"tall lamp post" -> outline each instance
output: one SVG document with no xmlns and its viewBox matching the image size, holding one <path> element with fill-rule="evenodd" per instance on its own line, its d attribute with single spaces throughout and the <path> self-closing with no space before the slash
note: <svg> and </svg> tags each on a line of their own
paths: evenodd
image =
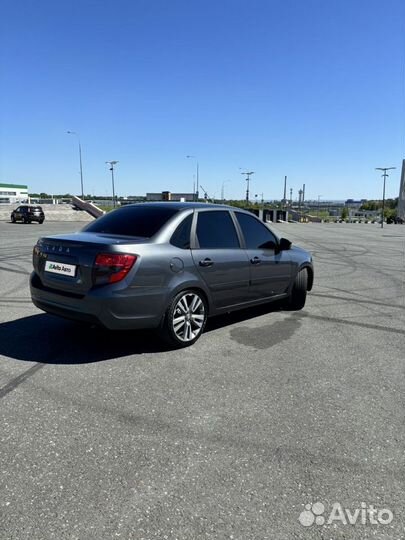
<svg viewBox="0 0 405 540">
<path fill-rule="evenodd" d="M 112 180 L 112 185 L 113 203 L 113 204 L 114 209 L 116 205 L 115 196 L 115 192 L 114 173 L 114 165 L 115 165 L 119 162 L 115 160 L 112 161 L 106 161 L 105 163 L 110 165 L 110 168 Z"/>
<path fill-rule="evenodd" d="M 199 196 L 199 164 L 198 159 L 196 156 L 192 155 L 187 155 L 186 158 L 196 159 L 196 191 L 194 195 L 196 202 L 198 202 Z"/>
<path fill-rule="evenodd" d="M 243 175 L 246 175 L 247 188 L 246 189 L 246 203 L 249 203 L 249 194 L 250 180 L 250 176 L 254 174 L 254 171 L 252 171 L 246 172 L 248 171 L 240 173 Z"/>
<path fill-rule="evenodd" d="M 318 195 L 318 217 L 320 217 L 320 199 L 322 196 L 323 195 Z"/>
<path fill-rule="evenodd" d="M 384 171 L 382 175 L 383 179 L 383 191 L 382 210 L 381 223 L 381 227 L 382 229 L 384 225 L 384 221 L 385 201 L 385 197 L 386 179 L 389 175 L 387 174 L 387 170 L 393 170 L 397 168 L 395 167 L 387 167 L 385 168 L 376 168 L 376 170 Z"/>
<path fill-rule="evenodd" d="M 222 182 L 221 193 L 221 198 L 223 204 L 225 201 L 225 184 L 231 181 L 229 180 L 225 180 Z"/>
<path fill-rule="evenodd" d="M 81 192 L 82 200 L 84 197 L 83 178 L 82 159 L 82 155 L 80 138 L 77 132 L 73 131 L 67 131 L 68 134 L 71 134 L 76 136 L 78 140 L 79 154 L 80 171 L 81 185 Z"/>
</svg>

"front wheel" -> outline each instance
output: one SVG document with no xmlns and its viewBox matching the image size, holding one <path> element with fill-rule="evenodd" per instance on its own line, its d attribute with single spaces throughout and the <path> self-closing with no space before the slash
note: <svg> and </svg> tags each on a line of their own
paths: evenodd
<svg viewBox="0 0 405 540">
<path fill-rule="evenodd" d="M 40 222 L 39 223 L 40 225 L 43 224 L 44 220 L 42 219 L 38 221 Z"/>
<path fill-rule="evenodd" d="M 16 219 L 14 215 L 11 216 L 11 221 L 12 223 L 16 223 Z"/>
<path fill-rule="evenodd" d="M 177 348 L 187 347 L 195 343 L 202 333 L 206 323 L 208 312 L 207 302 L 204 297 L 200 292 L 192 290 L 187 290 L 179 293 L 172 300 L 167 310 L 164 320 L 161 332 L 163 339 L 171 345 Z"/>
<path fill-rule="evenodd" d="M 304 269 L 297 273 L 294 283 L 290 296 L 288 300 L 288 308 L 294 310 L 301 310 L 305 305 L 307 293 L 308 277 L 308 273 L 306 269 Z"/>
</svg>

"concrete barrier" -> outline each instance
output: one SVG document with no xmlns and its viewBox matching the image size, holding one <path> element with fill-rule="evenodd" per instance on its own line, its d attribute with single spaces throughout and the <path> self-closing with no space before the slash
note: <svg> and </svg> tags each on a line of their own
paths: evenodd
<svg viewBox="0 0 405 540">
<path fill-rule="evenodd" d="M 45 214 L 45 221 L 56 221 L 89 222 L 94 220 L 94 217 L 85 211 L 73 208 L 72 204 L 40 204 Z M 10 221 L 11 212 L 19 206 L 23 206 L 20 204 L 0 204 L 0 221 Z"/>
</svg>

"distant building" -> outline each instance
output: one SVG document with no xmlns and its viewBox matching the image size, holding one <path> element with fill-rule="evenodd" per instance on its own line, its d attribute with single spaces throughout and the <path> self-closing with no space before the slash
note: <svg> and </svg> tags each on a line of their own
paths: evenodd
<svg viewBox="0 0 405 540">
<path fill-rule="evenodd" d="M 352 199 L 347 199 L 345 202 L 345 206 L 351 208 L 359 208 L 368 201 L 367 200 L 367 199 L 356 200 Z"/>
<path fill-rule="evenodd" d="M 24 201 L 28 201 L 28 186 L 26 185 L 8 184 L 0 183 L 0 203 L 6 204 L 15 203 L 19 203 Z"/>
<path fill-rule="evenodd" d="M 186 202 L 190 202 L 194 201 L 195 194 L 191 193 L 172 193 L 169 191 L 164 191 L 160 193 L 146 193 L 146 201 L 174 201 L 178 202 L 182 201 Z"/>
</svg>

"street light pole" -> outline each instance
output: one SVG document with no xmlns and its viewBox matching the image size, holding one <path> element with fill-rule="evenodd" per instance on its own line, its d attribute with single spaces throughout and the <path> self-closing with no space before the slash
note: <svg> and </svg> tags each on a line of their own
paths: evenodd
<svg viewBox="0 0 405 540">
<path fill-rule="evenodd" d="M 198 202 L 199 194 L 199 163 L 197 157 L 193 155 L 187 155 L 186 158 L 189 158 L 196 159 L 196 192 L 194 195 L 196 202 Z"/>
<path fill-rule="evenodd" d="M 80 138 L 77 132 L 71 131 L 67 131 L 68 134 L 71 134 L 76 136 L 78 140 L 79 154 L 80 171 L 81 183 L 81 192 L 82 200 L 84 197 L 83 178 L 82 158 L 82 155 Z"/>
<path fill-rule="evenodd" d="M 248 172 L 243 172 L 240 174 L 245 175 L 246 175 L 247 188 L 246 189 L 246 202 L 248 205 L 249 201 L 249 194 L 250 180 L 250 176 L 254 174 L 254 171 L 250 171 Z"/>
<path fill-rule="evenodd" d="M 225 180 L 222 182 L 221 195 L 221 199 L 224 204 L 225 201 L 225 183 L 227 183 L 231 181 L 229 180 Z"/>
<path fill-rule="evenodd" d="M 114 165 L 115 165 L 119 162 L 115 160 L 112 161 L 106 161 L 105 163 L 110 165 L 110 168 L 112 180 L 112 186 L 113 204 L 114 209 L 116 205 L 115 196 L 115 192 L 114 173 Z"/>
<path fill-rule="evenodd" d="M 395 167 L 387 167 L 385 168 L 376 168 L 376 170 L 384 171 L 382 175 L 383 179 L 383 194 L 382 207 L 381 228 L 383 228 L 384 224 L 385 201 L 385 197 L 386 179 L 389 175 L 387 174 L 387 170 L 393 170 L 397 168 Z"/>
</svg>

